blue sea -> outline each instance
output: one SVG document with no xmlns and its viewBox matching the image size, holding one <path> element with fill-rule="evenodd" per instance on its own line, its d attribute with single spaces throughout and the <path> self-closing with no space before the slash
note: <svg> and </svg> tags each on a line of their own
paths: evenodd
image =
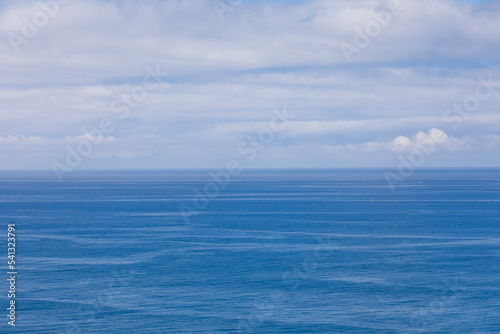
<svg viewBox="0 0 500 334">
<path fill-rule="evenodd" d="M 3 276 L 7 278 L 7 223 L 16 223 L 16 327 L 7 325 L 8 285 L 4 278 L 1 285 L 2 333 L 500 333 L 500 170 L 420 170 L 392 190 L 387 185 L 383 170 L 354 170 L 245 170 L 215 190 L 209 171 L 75 171 L 60 183 L 52 172 L 0 172 L 0 225 L 4 231 L 0 243 L 4 255 Z M 187 215 L 178 209 L 183 205 L 193 208 L 198 207 Z M 209 196 L 199 196 L 210 183 L 212 187 Z"/>
</svg>

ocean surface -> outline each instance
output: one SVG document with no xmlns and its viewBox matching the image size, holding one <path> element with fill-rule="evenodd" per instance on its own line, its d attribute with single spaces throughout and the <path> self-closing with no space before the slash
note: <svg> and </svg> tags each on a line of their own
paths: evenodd
<svg viewBox="0 0 500 334">
<path fill-rule="evenodd" d="M 0 219 L 3 232 L 0 242 L 4 255 L 3 276 L 7 278 L 7 223 L 16 222 L 17 253 L 16 328 L 7 325 L 8 283 L 2 279 L 0 333 L 500 333 L 500 170 L 420 170 L 391 191 L 381 170 L 247 170 L 216 187 L 208 171 L 76 171 L 59 183 L 52 172 L 0 172 Z"/>
</svg>

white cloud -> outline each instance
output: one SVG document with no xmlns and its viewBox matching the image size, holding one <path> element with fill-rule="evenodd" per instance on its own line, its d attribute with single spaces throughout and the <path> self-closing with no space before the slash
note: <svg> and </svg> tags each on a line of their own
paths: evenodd
<svg viewBox="0 0 500 334">
<path fill-rule="evenodd" d="M 500 143 L 500 136 L 494 135 L 481 135 L 477 137 L 465 136 L 458 138 L 449 135 L 440 129 L 432 128 L 426 132 L 421 130 L 415 135 L 410 138 L 405 136 L 398 136 L 392 140 L 383 142 L 379 141 L 373 141 L 357 144 L 351 144 L 329 146 L 328 150 L 333 151 L 338 151 L 342 150 L 347 151 L 369 152 L 388 151 L 398 153 L 407 153 L 418 150 L 427 150 L 433 153 L 440 150 L 457 151 L 480 149 L 480 150 L 496 148 Z"/>
<path fill-rule="evenodd" d="M 449 137 L 438 148 L 449 153 L 497 149 L 500 130 L 499 91 L 485 101 L 456 129 L 443 120 L 444 111 L 474 92 L 480 77 L 491 73 L 498 82 L 500 73 L 495 67 L 500 51 L 497 33 L 500 29 L 500 12 L 498 3 L 473 4 L 449 0 L 421 1 L 403 1 L 403 11 L 348 65 L 338 47 L 341 42 L 352 43 L 355 27 L 363 27 L 383 5 L 384 1 L 361 0 L 357 1 L 246 2 L 230 13 L 224 23 L 220 21 L 209 0 L 153 1 L 144 2 L 89 0 L 72 0 L 27 44 L 20 45 L 20 54 L 14 54 L 6 37 L 0 43 L 0 128 L 0 168 L 6 168 L 8 161 L 17 160 L 23 165 L 48 168 L 47 157 L 64 156 L 66 144 L 76 141 L 84 129 L 95 128 L 104 117 L 116 121 L 115 142 L 98 148 L 91 158 L 96 160 L 115 156 L 135 160 L 140 167 L 144 154 L 152 158 L 141 165 L 203 167 L 208 159 L 215 164 L 226 162 L 241 139 L 256 132 L 269 120 L 272 109 L 286 106 L 298 116 L 277 139 L 273 153 L 292 167 L 301 165 L 298 146 L 318 154 L 307 158 L 311 163 L 326 164 L 321 151 L 347 152 L 342 158 L 349 162 L 350 154 L 407 152 L 429 139 L 432 133 L 420 129 L 440 128 Z M 145 67 L 157 65 L 172 74 L 164 84 L 152 91 L 127 120 L 119 120 L 110 107 L 112 101 L 128 93 L 146 75 Z M 41 6 L 32 0 L 2 5 L 0 12 L 0 34 L 22 31 L 22 17 L 30 18 Z M 38 154 L 25 159 L 19 155 L 33 151 L 36 146 Z M 263 163 L 275 164 L 268 155 L 263 155 Z M 123 165 L 113 160 L 106 167 Z M 484 155 L 489 164 L 492 157 Z"/>
</svg>

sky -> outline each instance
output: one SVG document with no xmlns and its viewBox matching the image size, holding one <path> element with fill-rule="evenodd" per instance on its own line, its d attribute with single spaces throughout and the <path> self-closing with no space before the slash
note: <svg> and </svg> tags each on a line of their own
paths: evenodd
<svg viewBox="0 0 500 334">
<path fill-rule="evenodd" d="M 402 161 L 420 158 L 419 167 L 498 167 L 500 163 L 500 2 L 444 0 L 412 1 L 340 0 L 336 1 L 312 0 L 303 1 L 197 0 L 146 1 L 74 0 L 18 1 L 8 0 L 0 5 L 0 70 L 0 169 L 99 169 L 222 168 L 234 159 L 247 168 L 293 168 L 398 167 Z"/>
</svg>

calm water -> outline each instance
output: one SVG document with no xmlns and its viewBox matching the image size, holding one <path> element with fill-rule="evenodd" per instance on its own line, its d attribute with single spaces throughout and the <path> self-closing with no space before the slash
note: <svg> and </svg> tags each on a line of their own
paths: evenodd
<svg viewBox="0 0 500 334">
<path fill-rule="evenodd" d="M 209 182 L 208 171 L 174 172 L 77 172 L 60 184 L 50 172 L 0 172 L 0 218 L 4 232 L 0 245 L 6 254 L 6 223 L 17 222 L 18 280 L 17 325 L 14 331 L 7 323 L 7 283 L 2 279 L 2 322 L 0 332 L 39 333 L 238 333 L 318 333 L 500 333 L 500 171 L 419 171 L 393 193 L 387 186 L 380 170 L 326 171 L 247 171 L 235 178 L 187 224 L 179 213 L 179 204 L 193 205 L 194 188 L 202 189 Z"/>
</svg>

